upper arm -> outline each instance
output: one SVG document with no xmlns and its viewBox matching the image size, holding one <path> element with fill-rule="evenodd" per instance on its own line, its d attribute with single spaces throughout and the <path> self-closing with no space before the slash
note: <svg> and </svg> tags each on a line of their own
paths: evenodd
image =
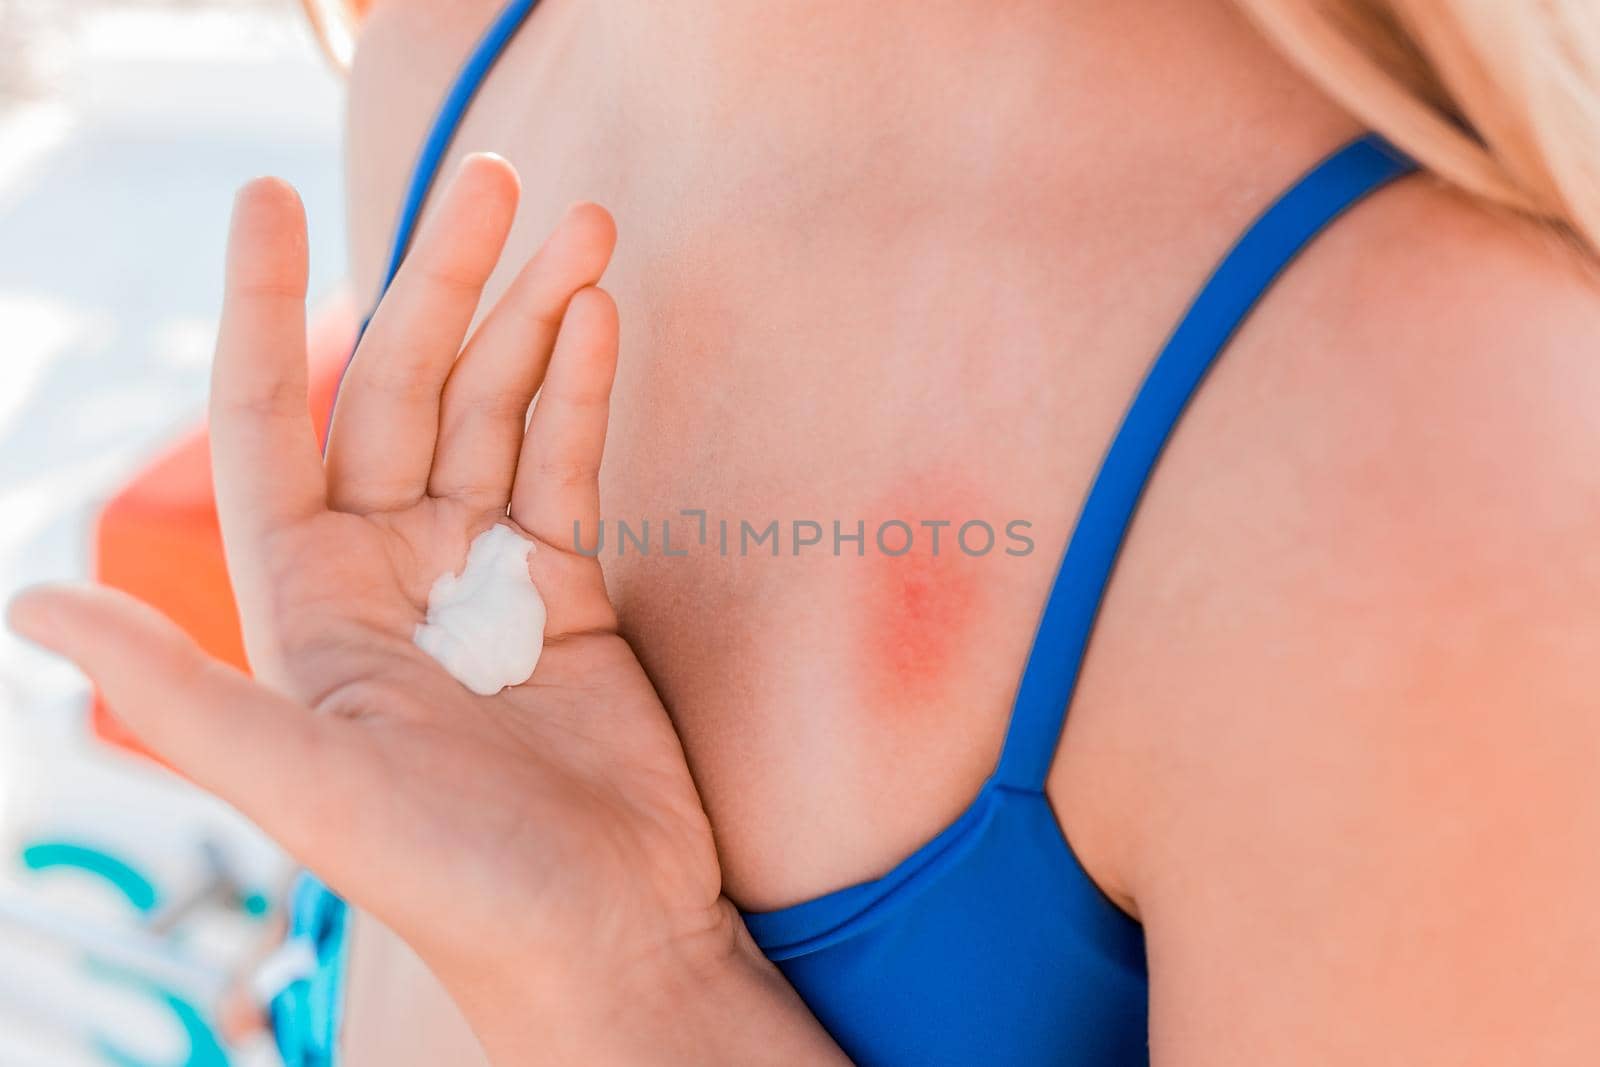
<svg viewBox="0 0 1600 1067">
<path fill-rule="evenodd" d="M 1168 851 L 1172 869 L 1140 897 L 1151 953 L 1153 1038 L 1159 1064 L 1588 1063 L 1600 1040 L 1600 719 L 1594 618 L 1568 617 L 1570 634 L 1549 618 L 1476 631 L 1441 617 L 1439 638 L 1382 651 L 1380 668 L 1357 683 L 1312 684 L 1277 705 L 1278 723 L 1255 718 L 1254 751 L 1236 753 L 1232 774 L 1211 770 L 1209 794 L 1172 826 L 1184 843 Z M 1338 665 L 1307 661 L 1307 683 L 1339 673 Z"/>
<path fill-rule="evenodd" d="M 1403 307 L 1365 287 L 1366 322 L 1316 350 L 1274 354 L 1271 320 L 1245 359 L 1292 358 L 1316 386 L 1275 399 L 1285 449 L 1237 455 L 1228 476 L 1254 480 L 1253 530 L 1229 530 L 1250 552 L 1217 551 L 1227 579 L 1185 653 L 1195 678 L 1151 753 L 1146 846 L 1132 880 L 1149 941 L 1154 1059 L 1162 1065 L 1453 1063 L 1575 1064 L 1592 1062 L 1600 1045 L 1600 522 L 1600 316 L 1588 296 L 1512 267 L 1506 277 L 1436 262 L 1424 277 L 1399 286 L 1413 302 Z M 1288 306 L 1319 295 L 1288 283 Z"/>
</svg>

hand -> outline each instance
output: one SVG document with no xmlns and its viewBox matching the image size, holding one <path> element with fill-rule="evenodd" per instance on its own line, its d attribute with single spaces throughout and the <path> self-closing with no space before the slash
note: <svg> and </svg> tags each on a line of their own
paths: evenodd
<svg viewBox="0 0 1600 1067">
<path fill-rule="evenodd" d="M 597 559 L 571 551 L 574 525 L 597 529 L 599 469 L 618 343 L 617 310 L 596 283 L 610 258 L 615 228 L 602 208 L 576 204 L 462 347 L 516 211 L 517 178 L 504 160 L 475 155 L 460 168 L 378 310 L 346 374 L 324 463 L 307 413 L 304 302 L 308 269 L 303 211 L 290 187 L 269 178 L 246 185 L 236 202 L 209 417 L 219 512 L 254 680 L 207 658 L 169 622 L 128 597 L 105 589 L 35 589 L 13 604 L 13 626 L 82 665 L 137 734 L 182 771 L 240 808 L 328 883 L 406 938 L 457 999 L 493 1058 L 527 1063 L 523 1035 L 548 1054 L 565 1034 L 574 1049 L 625 1048 L 614 1016 L 656 994 L 666 975 L 702 974 L 733 957 L 763 969 L 721 887 L 710 828 L 663 705 L 617 627 Z M 488 697 L 472 694 L 411 643 L 435 577 L 461 568 L 470 539 L 498 521 L 535 541 L 529 570 L 549 609 L 545 650 L 532 680 Z"/>
</svg>

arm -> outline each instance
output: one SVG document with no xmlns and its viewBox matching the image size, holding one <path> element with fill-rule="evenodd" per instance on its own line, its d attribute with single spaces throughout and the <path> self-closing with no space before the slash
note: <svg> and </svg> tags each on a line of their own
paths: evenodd
<svg viewBox="0 0 1600 1067">
<path fill-rule="evenodd" d="M 1278 396 L 1271 427 L 1312 462 L 1240 454 L 1223 468 L 1256 488 L 1248 533 L 1223 523 L 1250 553 L 1226 564 L 1218 625 L 1191 637 L 1194 677 L 1163 764 L 1154 843 L 1141 863 L 1137 898 L 1150 937 L 1153 1059 L 1163 1067 L 1239 1064 L 1591 1064 L 1600 1045 L 1600 623 L 1600 389 L 1597 300 L 1579 286 L 1522 270 L 1520 286 L 1482 251 L 1403 266 L 1407 277 L 1386 279 L 1368 257 L 1366 276 L 1404 296 L 1363 295 L 1377 326 L 1358 346 L 1270 351 L 1306 369 L 1310 398 Z"/>
<path fill-rule="evenodd" d="M 1397 648 L 1368 692 L 1300 692 L 1274 709 L 1285 722 L 1258 722 L 1261 746 L 1175 829 L 1171 869 L 1142 900 L 1152 961 L 1152 1037 L 1156 1062 L 1167 1067 L 1238 1064 L 1506 1063 L 1564 1065 L 1588 1063 L 1600 1039 L 1600 742 L 1597 616 L 1550 618 L 1522 629 L 1490 627 L 1458 648 Z"/>
</svg>

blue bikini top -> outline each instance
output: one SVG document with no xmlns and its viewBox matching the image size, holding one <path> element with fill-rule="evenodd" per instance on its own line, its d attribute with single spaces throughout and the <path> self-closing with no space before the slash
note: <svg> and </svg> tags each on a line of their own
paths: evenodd
<svg viewBox="0 0 1600 1067">
<path fill-rule="evenodd" d="M 861 1065 L 1146 1065 L 1148 982 L 1142 928 L 1108 899 L 1078 863 L 1043 789 L 1102 597 L 1145 485 L 1176 423 L 1217 356 L 1279 273 L 1327 224 L 1370 192 L 1414 169 L 1412 162 L 1372 134 L 1346 145 L 1314 167 L 1257 219 L 1218 265 L 1147 372 L 1089 490 L 1044 610 L 1014 703 L 1009 730 L 997 766 L 963 814 L 883 876 L 781 910 L 744 914 L 750 933 L 847 1053 Z M 322 965 L 314 975 L 289 987 L 272 1006 L 279 1041 L 288 1067 L 320 1067 L 334 1062 L 347 924 L 345 904 L 308 875 L 292 901 L 291 935 L 308 939 Z M 495 20 L 457 77 L 425 142 L 402 209 L 385 282 L 393 279 L 457 126 L 481 83 L 538 0 L 513 0 Z"/>
</svg>

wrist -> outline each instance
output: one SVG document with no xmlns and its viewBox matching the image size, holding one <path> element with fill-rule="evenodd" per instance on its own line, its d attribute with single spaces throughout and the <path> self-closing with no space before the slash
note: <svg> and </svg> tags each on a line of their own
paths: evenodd
<svg viewBox="0 0 1600 1067">
<path fill-rule="evenodd" d="M 722 897 L 703 928 L 656 947 L 620 965 L 611 964 L 596 972 L 582 963 L 550 979 L 558 988 L 535 989 L 514 978 L 495 983 L 499 988 L 478 1012 L 462 1004 L 495 1067 L 550 1063 L 682 1065 L 734 1064 L 747 1065 L 808 1063 L 849 1065 L 845 1057 L 776 968 L 761 954 L 731 902 Z"/>
</svg>

